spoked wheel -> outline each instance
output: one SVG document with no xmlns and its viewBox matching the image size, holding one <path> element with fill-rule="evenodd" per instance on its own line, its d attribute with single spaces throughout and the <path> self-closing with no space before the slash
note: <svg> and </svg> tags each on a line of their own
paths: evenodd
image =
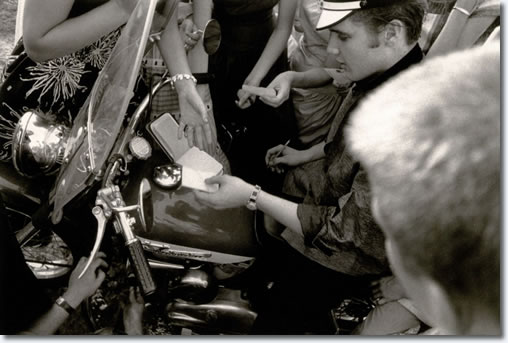
<svg viewBox="0 0 508 343">
<path fill-rule="evenodd" d="M 11 223 L 17 223 L 16 227 L 24 227 L 16 232 L 16 236 L 26 262 L 34 274 L 39 279 L 52 279 L 60 277 L 68 273 L 73 268 L 73 257 L 69 248 L 57 234 L 49 230 L 38 230 L 32 224 L 29 217 L 23 214 L 7 209 L 9 217 Z"/>
</svg>

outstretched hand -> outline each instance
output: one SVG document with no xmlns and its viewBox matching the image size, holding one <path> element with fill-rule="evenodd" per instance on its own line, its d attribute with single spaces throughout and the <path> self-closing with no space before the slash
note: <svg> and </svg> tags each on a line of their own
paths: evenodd
<svg viewBox="0 0 508 343">
<path fill-rule="evenodd" d="M 108 264 L 103 260 L 106 256 L 103 252 L 99 252 L 94 259 L 90 266 L 81 278 L 78 277 L 87 263 L 88 258 L 82 257 L 73 271 L 70 276 L 68 289 L 65 293 L 64 298 L 68 301 L 71 306 L 76 307 L 84 300 L 93 294 L 97 290 L 104 280 L 106 275 L 103 269 L 108 269 Z"/>
<path fill-rule="evenodd" d="M 238 89 L 237 94 L 238 100 L 235 101 L 236 105 L 241 109 L 245 109 L 249 107 L 254 103 L 256 99 L 256 95 L 250 93 L 243 89 Z"/>
<path fill-rule="evenodd" d="M 278 107 L 288 100 L 290 95 L 292 81 L 289 73 L 285 72 L 275 77 L 272 81 L 266 88 L 275 90 L 275 96 L 261 96 L 260 99 L 262 102 L 272 107 Z"/>
<path fill-rule="evenodd" d="M 205 179 L 206 184 L 219 184 L 219 189 L 215 192 L 211 193 L 195 190 L 194 193 L 199 202 L 216 209 L 224 209 L 240 207 L 246 205 L 251 194 L 255 187 L 237 177 L 226 175 L 222 175 Z"/>
<path fill-rule="evenodd" d="M 178 135 L 178 139 L 181 139 L 184 135 L 186 136 L 190 147 L 195 146 L 211 155 L 215 152 L 215 147 L 213 143 L 213 135 L 208 116 L 206 107 L 194 86 L 190 86 L 178 94 L 179 103 L 181 114 Z"/>
</svg>

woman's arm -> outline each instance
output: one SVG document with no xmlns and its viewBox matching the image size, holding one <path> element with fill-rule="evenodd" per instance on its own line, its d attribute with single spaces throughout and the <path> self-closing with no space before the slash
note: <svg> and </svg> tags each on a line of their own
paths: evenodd
<svg viewBox="0 0 508 343">
<path fill-rule="evenodd" d="M 479 0 L 457 0 L 444 26 L 435 41 L 432 45 L 427 54 L 427 57 L 432 57 L 445 54 L 455 50 L 459 47 L 459 41 L 463 38 L 465 29 L 468 25 L 469 20 L 469 16 L 467 13 L 471 14 L 477 6 Z M 486 20 L 490 20 L 487 17 Z"/>
<path fill-rule="evenodd" d="M 187 128 L 186 134 L 190 145 L 195 145 L 211 155 L 215 150 L 215 145 L 212 130 L 208 118 L 207 109 L 197 91 L 195 83 L 189 79 L 183 79 L 175 82 L 174 85 L 178 93 L 178 98 L 181 112 L 179 138 L 183 136 L 183 130 Z M 180 74 L 185 74 L 192 75 L 184 48 L 177 25 L 177 10 L 171 17 L 157 44 L 158 47 L 171 75 Z M 165 9 L 166 12 L 171 8 L 171 2 L 176 0 L 168 0 Z M 169 15 L 168 12 L 163 14 Z"/>
<path fill-rule="evenodd" d="M 276 26 L 265 47 L 262 54 L 253 69 L 247 77 L 243 84 L 255 86 L 259 86 L 259 85 L 277 59 L 287 46 L 287 42 L 290 35 L 291 34 L 298 1 L 294 0 L 281 0 L 279 3 L 279 12 Z M 239 98 L 238 105 L 242 108 L 248 107 L 249 103 L 246 101 L 251 95 L 240 89 L 238 93 Z"/>
<path fill-rule="evenodd" d="M 267 88 L 275 90 L 275 96 L 263 96 L 259 99 L 266 104 L 273 107 L 278 107 L 283 103 L 289 99 L 291 88 L 295 87 L 298 88 L 308 88 L 319 87 L 331 83 L 333 79 L 323 68 L 314 68 L 303 72 L 287 71 L 280 74 L 274 78 Z"/>
<path fill-rule="evenodd" d="M 38 62 L 67 55 L 91 44 L 103 36 L 119 27 L 128 20 L 129 14 L 121 7 L 117 1 L 109 1 L 88 12 L 73 18 L 68 18 L 75 0 L 26 0 L 24 11 L 23 26 L 23 37 L 25 48 L 30 58 Z"/>
</svg>

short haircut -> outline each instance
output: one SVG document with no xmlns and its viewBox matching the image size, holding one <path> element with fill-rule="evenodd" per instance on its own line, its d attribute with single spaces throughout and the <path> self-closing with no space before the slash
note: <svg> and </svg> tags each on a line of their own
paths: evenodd
<svg viewBox="0 0 508 343">
<path fill-rule="evenodd" d="M 393 20 L 399 20 L 404 23 L 406 29 L 407 41 L 408 45 L 417 42 L 420 36 L 422 28 L 424 16 L 428 7 L 426 0 L 406 0 L 387 6 L 354 11 L 351 16 L 353 21 L 359 21 L 363 23 L 369 28 L 371 32 L 376 33 L 387 24 Z"/>
<path fill-rule="evenodd" d="M 500 84 L 500 44 L 494 42 L 485 46 L 432 59 L 401 74 L 368 96 L 352 115 L 347 135 L 352 151 L 367 171 L 385 234 L 399 251 L 406 270 L 411 271 L 416 275 L 423 274 L 439 283 L 447 293 L 464 328 L 470 326 L 471 306 L 481 306 L 499 319 L 500 312 Z"/>
</svg>

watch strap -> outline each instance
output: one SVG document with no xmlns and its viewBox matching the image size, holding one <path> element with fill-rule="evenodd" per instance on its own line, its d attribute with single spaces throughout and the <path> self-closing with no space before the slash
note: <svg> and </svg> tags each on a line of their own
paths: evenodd
<svg viewBox="0 0 508 343">
<path fill-rule="evenodd" d="M 249 210 L 257 210 L 257 198 L 261 190 L 261 187 L 258 185 L 256 185 L 250 196 L 248 201 L 246 205 Z"/>
<path fill-rule="evenodd" d="M 69 314 L 72 314 L 75 310 L 64 298 L 60 296 L 56 301 L 55 304 L 62 308 L 63 309 Z"/>
</svg>

